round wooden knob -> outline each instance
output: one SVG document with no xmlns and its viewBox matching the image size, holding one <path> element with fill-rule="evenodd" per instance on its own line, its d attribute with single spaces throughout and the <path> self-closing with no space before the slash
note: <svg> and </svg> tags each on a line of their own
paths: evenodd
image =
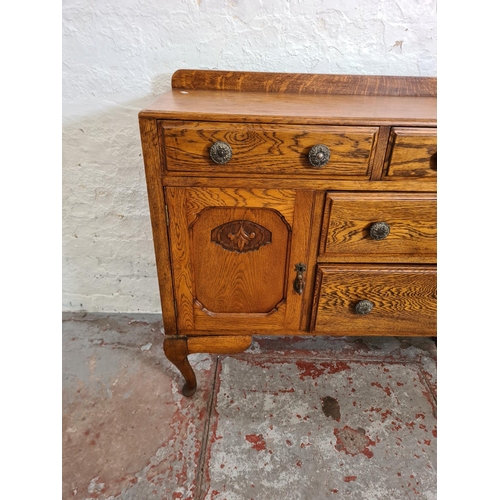
<svg viewBox="0 0 500 500">
<path fill-rule="evenodd" d="M 356 315 L 357 314 L 359 314 L 364 315 L 370 313 L 374 306 L 374 304 L 370 301 L 365 299 L 360 301 L 356 303 L 355 308 Z"/>
<path fill-rule="evenodd" d="M 215 163 L 220 164 L 224 164 L 230 161 L 232 157 L 232 150 L 229 144 L 221 141 L 218 141 L 211 146 L 209 152 L 211 158 Z"/>
<path fill-rule="evenodd" d="M 382 240 L 386 238 L 389 234 L 390 232 L 390 226 L 385 222 L 375 222 L 377 223 L 373 223 L 370 227 L 369 233 L 371 238 L 375 240 Z"/>
<path fill-rule="evenodd" d="M 322 144 L 314 145 L 310 150 L 308 155 L 309 161 L 312 166 L 317 168 L 326 165 L 330 159 L 330 151 L 327 146 Z"/>
</svg>

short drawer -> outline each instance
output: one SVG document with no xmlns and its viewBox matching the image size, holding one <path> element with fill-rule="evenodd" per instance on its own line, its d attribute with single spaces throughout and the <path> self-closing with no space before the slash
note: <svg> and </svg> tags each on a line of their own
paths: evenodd
<svg viewBox="0 0 500 500">
<path fill-rule="evenodd" d="M 400 180 L 403 178 L 420 178 L 424 179 L 435 180 L 437 175 L 437 129 L 433 128 L 414 128 L 396 127 L 391 130 L 391 134 L 386 159 L 384 180 Z"/>
<path fill-rule="evenodd" d="M 295 126 L 281 126 L 266 124 L 244 124 L 226 123 L 162 121 L 160 127 L 167 172 L 213 175 L 244 174 L 263 174 L 329 177 L 368 180 L 371 172 L 375 142 L 378 136 L 378 127 Z M 308 158 L 312 148 L 318 145 L 326 146 L 329 150 L 319 149 L 319 161 L 325 161 L 329 153 L 329 160 L 323 165 L 313 166 Z M 217 161 L 211 158 L 211 147 L 217 143 L 224 143 L 220 155 L 215 154 Z"/>
<path fill-rule="evenodd" d="M 392 335 L 396 336 L 415 335 L 436 336 L 436 317 L 437 305 L 436 268 L 431 266 L 353 266 L 318 265 L 313 315 L 311 325 L 313 331 L 339 335 Z"/>
<path fill-rule="evenodd" d="M 385 193 L 333 192 L 327 194 L 319 260 L 325 262 L 406 262 L 431 263 L 436 262 L 437 233 L 437 202 L 435 193 Z"/>
</svg>

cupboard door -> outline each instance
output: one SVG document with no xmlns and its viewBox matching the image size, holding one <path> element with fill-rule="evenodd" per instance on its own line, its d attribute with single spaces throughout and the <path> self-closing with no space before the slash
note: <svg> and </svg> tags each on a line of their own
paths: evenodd
<svg viewBox="0 0 500 500">
<path fill-rule="evenodd" d="M 268 189 L 166 188 L 173 275 L 179 332 L 184 334 L 226 330 L 235 333 L 247 333 L 264 329 L 278 330 L 299 328 L 303 295 L 294 291 L 295 264 L 307 262 L 310 225 L 308 218 L 313 202 L 313 191 L 303 191 Z"/>
</svg>

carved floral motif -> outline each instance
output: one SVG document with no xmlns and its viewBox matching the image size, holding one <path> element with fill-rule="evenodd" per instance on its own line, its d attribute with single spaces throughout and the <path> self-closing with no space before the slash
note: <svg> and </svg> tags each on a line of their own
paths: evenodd
<svg viewBox="0 0 500 500">
<path fill-rule="evenodd" d="M 254 222 L 246 220 L 239 220 L 226 223 L 219 226 L 212 230 L 211 235 L 211 241 L 221 245 L 224 249 L 241 253 L 258 250 L 261 247 L 270 243 L 272 239 L 272 233 L 267 229 Z"/>
</svg>

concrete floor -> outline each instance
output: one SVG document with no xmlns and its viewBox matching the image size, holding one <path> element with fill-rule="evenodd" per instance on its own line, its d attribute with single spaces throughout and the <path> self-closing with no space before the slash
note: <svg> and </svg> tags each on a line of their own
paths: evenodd
<svg viewBox="0 0 500 500">
<path fill-rule="evenodd" d="M 63 314 L 63 499 L 140 500 L 179 499 L 252 500 L 386 499 L 436 499 L 436 346 L 429 338 L 283 338 L 255 337 L 251 348 L 243 354 L 219 357 L 203 354 L 189 356 L 198 378 L 198 391 L 190 400 L 181 396 L 182 377 L 163 355 L 161 317 L 154 315 Z"/>
</svg>

